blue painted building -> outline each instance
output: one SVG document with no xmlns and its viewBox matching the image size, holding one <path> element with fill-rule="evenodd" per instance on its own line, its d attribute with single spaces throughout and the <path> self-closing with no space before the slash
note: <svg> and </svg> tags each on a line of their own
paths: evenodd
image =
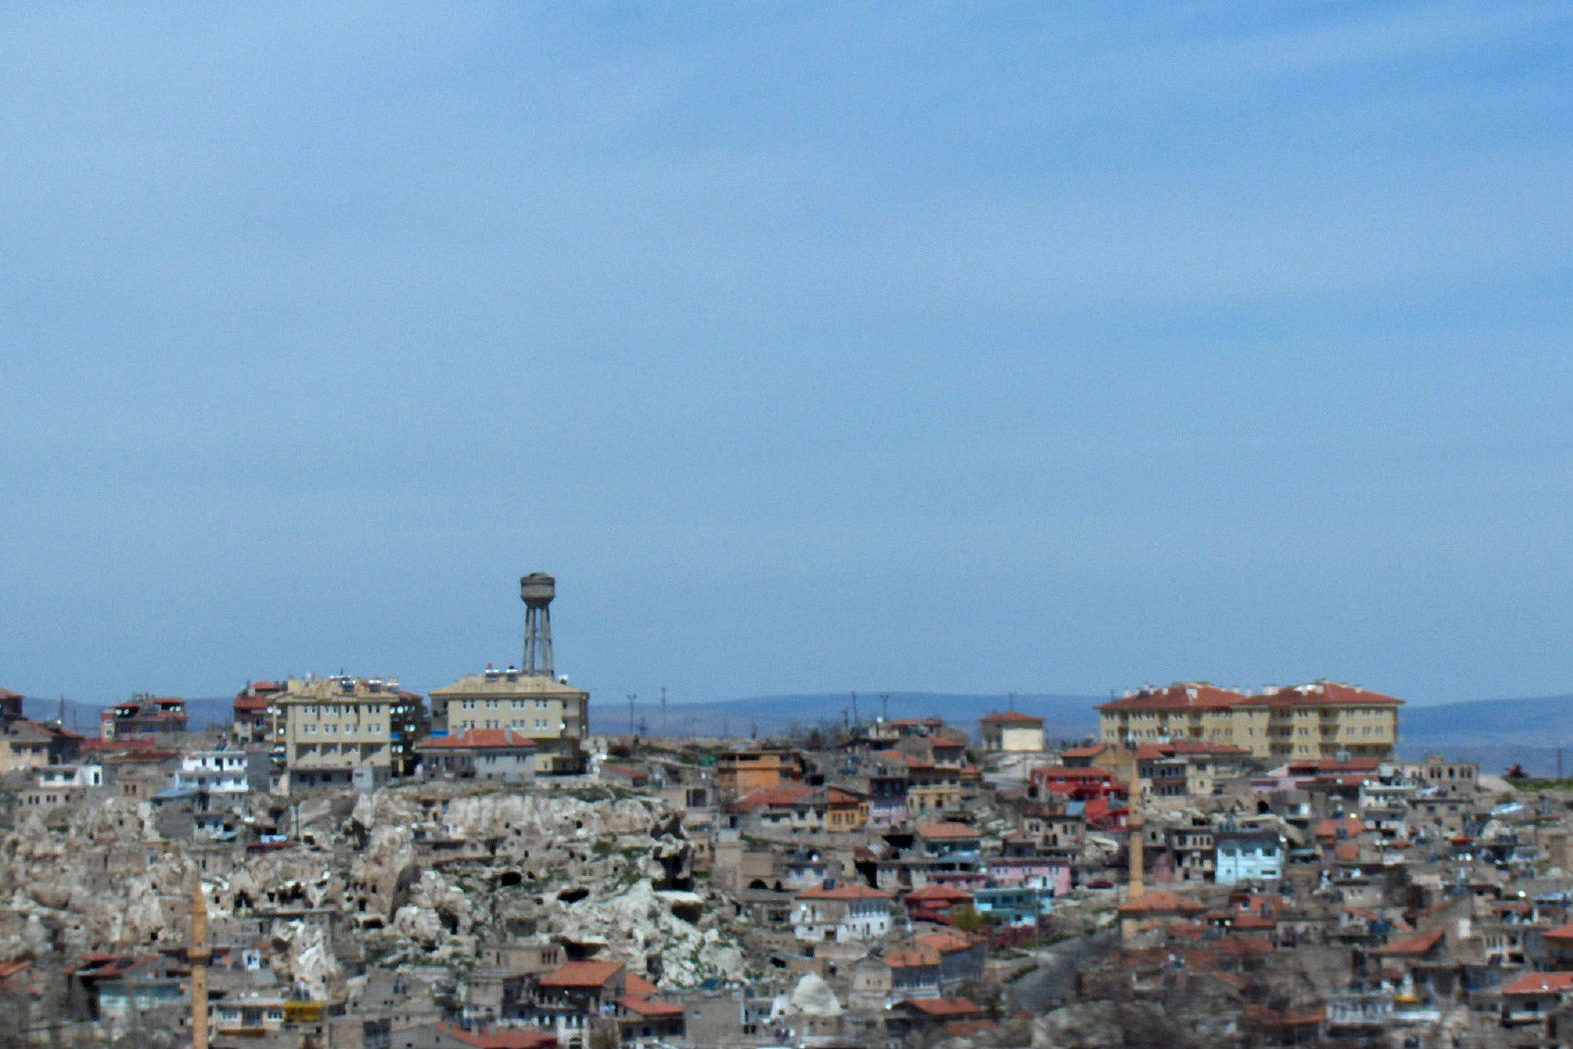
<svg viewBox="0 0 1573 1049">
<path fill-rule="evenodd" d="M 1275 881 L 1281 878 L 1285 861 L 1285 845 L 1282 836 L 1275 831 L 1263 830 L 1222 830 L 1215 834 L 1215 881 L 1222 886 L 1253 882 Z"/>
</svg>

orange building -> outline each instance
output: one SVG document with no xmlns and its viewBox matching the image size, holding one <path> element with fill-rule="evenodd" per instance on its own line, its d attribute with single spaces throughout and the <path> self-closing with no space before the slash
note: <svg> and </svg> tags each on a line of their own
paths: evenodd
<svg viewBox="0 0 1573 1049">
<path fill-rule="evenodd" d="M 751 749 L 730 751 L 720 755 L 717 761 L 716 784 L 718 790 L 736 795 L 744 795 L 757 790 L 775 788 L 800 779 L 802 772 L 801 758 L 796 753 L 784 750 Z"/>
</svg>

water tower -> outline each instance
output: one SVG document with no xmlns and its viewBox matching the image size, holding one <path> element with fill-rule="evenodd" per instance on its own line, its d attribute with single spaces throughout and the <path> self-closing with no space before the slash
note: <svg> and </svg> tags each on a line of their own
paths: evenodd
<svg viewBox="0 0 1573 1049">
<path fill-rule="evenodd" d="M 554 677 L 549 606 L 555 595 L 555 579 L 544 573 L 536 572 L 524 576 L 520 579 L 521 598 L 526 607 L 522 669 L 525 674 Z"/>
</svg>

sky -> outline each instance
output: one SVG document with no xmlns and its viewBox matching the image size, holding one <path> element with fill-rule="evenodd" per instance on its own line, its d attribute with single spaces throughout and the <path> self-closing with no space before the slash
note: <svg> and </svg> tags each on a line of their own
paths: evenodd
<svg viewBox="0 0 1573 1049">
<path fill-rule="evenodd" d="M 1573 692 L 1573 543 L 1573 8 L 1555 3 L 701 4 L 7 5 L 0 25 L 0 684 L 29 695 L 107 702 L 138 691 L 212 697 L 291 672 L 394 676 L 418 692 L 520 656 L 520 574 L 553 572 L 556 669 L 607 700 L 668 690 L 673 702 L 850 689 L 1090 694 L 1185 678 L 1244 688 L 1331 677 L 1422 703 Z"/>
</svg>

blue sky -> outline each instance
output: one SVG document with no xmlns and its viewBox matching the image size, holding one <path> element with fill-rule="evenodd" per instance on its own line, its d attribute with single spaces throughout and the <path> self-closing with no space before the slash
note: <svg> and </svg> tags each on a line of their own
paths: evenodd
<svg viewBox="0 0 1573 1049">
<path fill-rule="evenodd" d="M 1092 693 L 1187 677 L 1240 687 L 1330 676 L 1423 702 L 1571 691 L 1573 447 L 1573 13 L 1564 3 L 1213 5 L 505 5 L 12 6 L 0 14 L 0 593 L 0 684 L 31 694 L 105 701 L 138 690 L 212 696 L 289 671 L 394 675 L 421 691 L 518 654 L 520 573 L 555 572 L 557 663 L 596 695 L 713 699 L 764 693 L 897 689 Z"/>
</svg>

